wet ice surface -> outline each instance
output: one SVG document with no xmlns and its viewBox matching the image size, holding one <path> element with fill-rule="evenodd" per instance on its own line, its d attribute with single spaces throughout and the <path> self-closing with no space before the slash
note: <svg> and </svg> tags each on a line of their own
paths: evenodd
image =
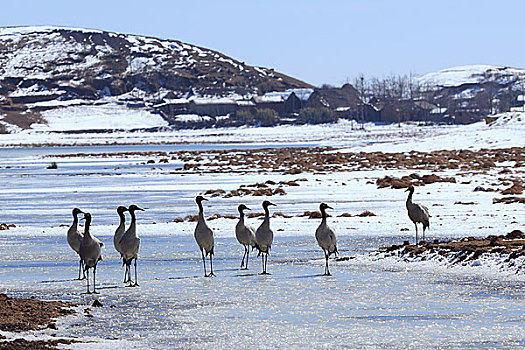
<svg viewBox="0 0 525 350">
<path fill-rule="evenodd" d="M 120 283 L 122 271 L 110 246 L 106 248 L 106 259 L 100 263 L 98 271 L 100 295 L 95 296 L 104 304 L 104 308 L 92 309 L 93 318 L 78 316 L 61 321 L 67 328 L 60 327 L 59 335 L 63 336 L 129 339 L 138 342 L 137 347 L 170 348 L 226 348 L 246 346 L 260 348 L 290 347 L 297 348 L 316 348 L 325 346 L 331 348 L 463 348 L 469 346 L 482 348 L 523 346 L 524 282 L 442 274 L 429 274 L 407 269 L 391 270 L 363 265 L 358 262 L 331 262 L 333 277 L 321 276 L 323 269 L 322 253 L 316 247 L 312 237 L 277 237 L 269 263 L 270 276 L 257 275 L 261 268 L 260 259 L 251 259 L 249 271 L 238 270 L 241 247 L 231 238 L 218 239 L 215 263 L 216 278 L 202 278 L 202 265 L 192 236 L 144 236 L 139 263 L 139 288 L 127 288 Z M 32 258 L 24 255 L 35 249 L 34 239 L 21 239 L 7 248 L 3 241 L 1 254 L 9 259 L 0 264 L 2 289 L 23 294 L 70 300 L 89 306 L 95 297 L 80 294 L 85 291 L 85 282 L 71 280 L 76 274 L 76 259 L 64 243 L 63 237 L 43 237 L 37 242 L 42 255 Z M 383 244 L 386 240 L 340 237 L 341 255 L 347 256 Z"/>
<path fill-rule="evenodd" d="M 144 159 L 60 159 L 57 170 L 44 169 L 52 159 L 24 157 L 3 162 L 0 175 L 3 186 L 0 196 L 0 221 L 20 225 L 15 229 L 0 232 L 0 291 L 15 295 L 70 300 L 87 307 L 98 297 L 104 308 L 92 308 L 93 318 L 77 315 L 59 321 L 58 335 L 100 340 L 116 340 L 106 347 L 131 347 L 119 341 L 128 340 L 137 348 L 267 348 L 465 348 L 524 348 L 525 281 L 520 276 L 467 274 L 437 270 L 422 270 L 417 267 L 370 263 L 365 254 L 382 246 L 413 238 L 413 226 L 408 220 L 404 207 L 405 193 L 399 190 L 379 189 L 368 181 L 387 174 L 399 176 L 413 171 L 376 171 L 318 175 L 180 175 L 169 174 L 178 164 L 143 165 Z M 269 180 L 290 180 L 299 177 L 309 179 L 298 187 L 286 188 L 288 195 L 270 198 L 279 206 L 274 209 L 293 216 L 316 208 L 321 200 L 332 204 L 336 215 L 345 212 L 356 214 L 368 209 L 376 214 L 375 218 L 331 218 L 330 222 L 337 228 L 340 256 L 356 257 L 346 262 L 331 261 L 331 277 L 322 276 L 324 260 L 313 235 L 319 220 L 272 218 L 275 239 L 268 266 L 270 276 L 260 276 L 261 262 L 252 254 L 248 271 L 239 270 L 242 248 L 235 240 L 233 230 L 236 220 L 221 219 L 208 222 L 216 233 L 215 278 L 204 278 L 199 252 L 193 237 L 194 223 L 173 223 L 172 219 L 196 213 L 193 196 L 208 189 L 236 189 L 239 185 Z M 492 205 L 493 193 L 471 192 L 475 186 L 491 181 L 491 174 L 474 176 L 468 185 L 442 183 L 425 186 L 413 196 L 429 206 L 432 214 L 430 237 L 444 238 L 507 233 L 523 220 L 522 205 Z M 75 205 L 94 214 L 92 232 L 106 244 L 97 273 L 100 295 L 85 295 L 85 281 L 75 281 L 78 259 L 66 242 L 65 233 L 71 220 L 70 211 Z M 142 240 L 139 262 L 139 288 L 127 288 L 122 283 L 123 272 L 113 247 L 112 236 L 117 224 L 115 207 L 132 203 L 149 208 L 138 214 L 138 231 Z M 206 214 L 235 214 L 237 205 L 242 201 L 258 212 L 263 197 L 213 198 L 205 205 Z M 472 206 L 453 205 L 459 198 L 478 203 Z M 98 348 L 93 343 L 75 347 Z M 257 227 L 258 219 L 250 219 L 249 223 Z"/>
</svg>

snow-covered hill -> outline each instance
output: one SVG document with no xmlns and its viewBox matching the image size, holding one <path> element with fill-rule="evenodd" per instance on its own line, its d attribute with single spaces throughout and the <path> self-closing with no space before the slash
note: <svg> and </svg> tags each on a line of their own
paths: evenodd
<svg viewBox="0 0 525 350">
<path fill-rule="evenodd" d="M 217 52 L 178 41 L 84 29 L 56 27 L 9 27 L 0 29 L 0 114 L 4 131 L 18 127 L 27 128 L 33 124 L 43 124 L 47 123 L 45 111 L 69 109 L 71 104 L 89 106 L 110 103 L 142 108 L 149 103 L 163 97 L 174 98 L 192 96 L 247 96 L 270 90 L 283 91 L 290 88 L 304 88 L 310 85 L 267 68 L 250 66 Z"/>
<path fill-rule="evenodd" d="M 470 65 L 466 66 L 462 66 L 445 69 L 423 75 L 417 78 L 418 82 L 423 85 L 449 88 L 452 87 L 458 87 L 462 85 L 473 84 L 482 84 L 492 82 L 502 85 L 512 84 L 521 82 L 525 82 L 525 69 L 514 68 L 510 67 L 490 65 Z"/>
</svg>

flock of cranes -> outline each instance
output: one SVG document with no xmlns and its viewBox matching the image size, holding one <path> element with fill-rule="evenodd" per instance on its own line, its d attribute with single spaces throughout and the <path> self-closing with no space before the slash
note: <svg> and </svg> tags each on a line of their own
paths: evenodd
<svg viewBox="0 0 525 350">
<path fill-rule="evenodd" d="M 72 212 L 73 222 L 67 233 L 67 240 L 70 246 L 80 257 L 78 279 L 87 279 L 87 294 L 96 293 L 96 269 L 98 261 L 102 260 L 101 248 L 105 245 L 90 233 L 91 215 L 75 207 Z M 120 206 L 116 210 L 120 221 L 115 233 L 113 241 L 115 249 L 120 254 L 125 271 L 123 283 L 129 283 L 130 287 L 139 286 L 137 274 L 137 262 L 140 245 L 140 239 L 137 234 L 135 212 L 146 210 L 134 205 L 128 207 Z M 273 242 L 274 234 L 270 227 L 270 217 L 269 206 L 277 206 L 266 200 L 262 204 L 265 213 L 264 220 L 256 230 L 245 223 L 244 210 L 251 210 L 244 204 L 238 205 L 239 220 L 235 228 L 235 234 L 238 241 L 244 248 L 244 253 L 241 263 L 241 269 L 248 269 L 248 264 L 250 249 L 257 249 L 262 259 L 262 274 L 268 274 L 267 269 L 268 256 Z M 202 258 L 205 277 L 215 276 L 213 269 L 213 260 L 215 240 L 213 231 L 206 223 L 202 202 L 208 200 L 199 195 L 195 199 L 199 211 L 198 218 L 194 233 Z M 325 203 L 320 203 L 320 209 L 322 220 L 316 231 L 315 236 L 318 244 L 325 254 L 325 270 L 324 275 L 329 276 L 329 258 L 332 254 L 337 255 L 337 240 L 335 229 L 327 223 L 327 209 L 334 209 Z M 409 218 L 414 223 L 416 231 L 416 245 L 418 241 L 418 232 L 417 223 L 423 223 L 423 240 L 425 236 L 425 231 L 429 226 L 429 212 L 427 207 L 417 202 L 411 201 L 415 187 L 411 186 L 407 189 L 409 193 L 406 203 Z M 83 214 L 82 218 L 85 222 L 83 234 L 78 231 L 78 214 Z M 125 214 L 126 210 L 131 215 L 131 222 L 127 230 L 125 229 L 126 219 Z M 93 291 L 90 290 L 89 279 L 89 271 L 92 267 L 93 271 Z M 131 266 L 134 261 L 135 281 L 132 280 Z M 207 274 L 206 263 L 206 257 L 209 257 L 210 271 Z"/>
</svg>

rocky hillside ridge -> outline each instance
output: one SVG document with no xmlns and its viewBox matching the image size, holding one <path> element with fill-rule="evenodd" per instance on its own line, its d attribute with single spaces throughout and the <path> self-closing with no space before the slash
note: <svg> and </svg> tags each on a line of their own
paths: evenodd
<svg viewBox="0 0 525 350">
<path fill-rule="evenodd" d="M 450 68 L 435 72 L 426 74 L 416 78 L 415 82 L 421 90 L 423 99 L 435 105 L 434 112 L 446 114 L 457 119 L 463 119 L 463 122 L 471 122 L 493 114 L 508 112 L 515 110 L 523 110 L 523 105 L 525 101 L 525 69 L 493 65 L 471 65 Z"/>
<path fill-rule="evenodd" d="M 215 97 L 236 96 L 253 96 L 269 91 L 282 91 L 295 88 L 310 88 L 308 84 L 268 68 L 250 66 L 217 52 L 185 43 L 180 41 L 94 30 L 57 27 L 0 27 L 0 119 L 0 126 L 15 125 L 20 128 L 28 128 L 31 124 L 43 122 L 40 111 L 74 105 L 91 104 L 95 102 L 118 102 L 140 108 L 160 98 L 179 98 L 191 96 Z"/>
</svg>

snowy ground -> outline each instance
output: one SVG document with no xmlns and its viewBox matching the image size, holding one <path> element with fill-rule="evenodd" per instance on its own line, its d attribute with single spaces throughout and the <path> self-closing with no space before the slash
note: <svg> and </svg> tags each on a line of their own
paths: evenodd
<svg viewBox="0 0 525 350">
<path fill-rule="evenodd" d="M 51 132 L 71 129 L 74 125 L 59 115 L 51 121 L 52 127 L 43 125 L 42 130 L 25 130 L 12 134 L 0 135 L 0 146 L 7 147 L 20 146 L 67 145 L 158 144 L 189 143 L 248 143 L 252 145 L 270 145 L 293 144 L 350 147 L 354 150 L 379 150 L 387 152 L 394 152 L 415 149 L 422 151 L 446 149 L 467 149 L 476 150 L 482 148 L 525 147 L 525 112 L 503 113 L 498 121 L 490 125 L 481 122 L 465 126 L 461 125 L 445 126 L 420 126 L 416 124 L 386 125 L 366 124 L 364 131 L 353 121 L 341 121 L 337 124 L 269 127 L 224 128 L 195 130 L 179 130 L 154 132 L 134 131 L 115 131 L 111 133 L 76 133 L 72 134 Z M 156 115 L 143 116 L 131 113 L 129 121 L 121 112 L 110 118 L 107 113 L 114 113 L 113 107 L 103 106 L 93 118 L 85 118 L 83 122 L 78 124 L 75 130 L 100 129 L 99 125 L 112 127 L 117 130 L 128 130 L 136 128 L 150 128 L 156 126 L 166 126 Z M 76 112 L 85 114 L 88 107 L 70 106 L 71 109 L 81 108 Z"/>
<path fill-rule="evenodd" d="M 525 146 L 525 125 L 515 116 L 492 126 L 479 125 L 431 128 L 414 126 L 369 126 L 367 131 L 352 131 L 350 125 L 240 129 L 171 133 L 172 140 L 200 142 L 249 141 L 253 144 L 125 146 L 1 149 L 0 222 L 15 223 L 18 227 L 0 233 L 0 291 L 16 295 L 69 300 L 80 303 L 82 312 L 95 298 L 84 294 L 84 281 L 74 281 L 78 260 L 64 239 L 72 208 L 77 206 L 93 214 L 93 233 L 106 244 L 97 275 L 101 294 L 96 296 L 105 307 L 92 309 L 93 318 L 81 314 L 60 320 L 58 331 L 35 332 L 38 337 L 56 335 L 97 341 L 97 344 L 75 344 L 72 348 L 240 348 L 420 348 L 525 348 L 523 332 L 525 304 L 525 276 L 500 269 L 490 261 L 483 265 L 451 268 L 435 263 L 420 264 L 380 258 L 369 254 L 381 246 L 413 240 L 414 231 L 403 204 L 407 196 L 402 190 L 376 189 L 375 180 L 386 175 L 399 177 L 410 174 L 411 170 L 386 170 L 292 175 L 268 174 L 178 174 L 181 163 L 147 164 L 151 156 L 54 158 L 42 156 L 64 153 L 102 153 L 126 150 L 160 150 L 254 147 L 270 138 L 278 147 L 307 143 L 340 146 L 349 151 L 466 148 Z M 217 278 L 203 278 L 199 252 L 193 238 L 194 222 L 174 223 L 173 219 L 196 213 L 193 196 L 210 189 L 230 190 L 255 182 L 292 180 L 305 177 L 298 187 L 286 187 L 287 195 L 270 197 L 277 211 L 293 217 L 272 219 L 275 241 L 269 261 L 270 276 L 259 276 L 260 260 L 252 257 L 249 272 L 238 269 L 243 248 L 235 241 L 233 228 L 237 220 L 224 218 L 209 221 L 217 236 L 215 264 Z M 521 204 L 491 204 L 496 193 L 472 191 L 476 186 L 491 187 L 507 164 L 463 178 L 454 170 L 440 171 L 439 176 L 457 176 L 458 183 L 436 183 L 417 188 L 414 198 L 429 206 L 432 217 L 428 238 L 453 238 L 507 233 L 514 229 L 524 230 L 525 215 Z M 148 209 L 139 215 L 139 234 L 142 238 L 139 265 L 140 288 L 126 288 L 120 283 L 123 273 L 111 240 L 117 224 L 116 206 L 134 203 Z M 323 256 L 313 237 L 319 220 L 296 216 L 307 210 L 316 210 L 321 200 L 333 205 L 331 222 L 337 229 L 340 255 L 351 260 L 331 263 L 332 277 L 323 277 Z M 236 205 L 244 203 L 259 213 L 262 197 L 212 198 L 205 205 L 205 214 L 236 214 Z M 358 214 L 366 210 L 377 214 L 372 217 L 334 217 L 342 213 Z M 523 168 L 511 168 L 514 176 L 523 178 Z M 52 160 L 58 162 L 58 169 L 45 169 Z M 254 217 L 248 221 L 255 227 L 261 222 Z M 454 204 L 458 201 L 474 203 L 470 205 Z"/>
</svg>

